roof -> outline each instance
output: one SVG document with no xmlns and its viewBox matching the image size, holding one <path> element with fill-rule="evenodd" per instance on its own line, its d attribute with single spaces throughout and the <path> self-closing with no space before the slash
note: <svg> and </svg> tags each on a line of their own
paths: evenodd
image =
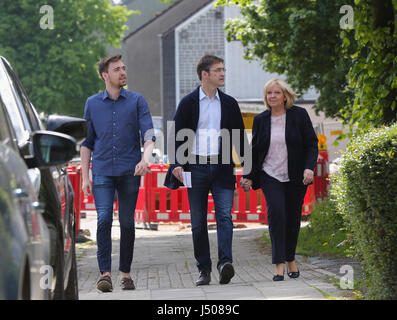
<svg viewBox="0 0 397 320">
<path fill-rule="evenodd" d="M 154 17 L 138 28 L 129 34 L 125 37 L 124 36 L 123 42 L 125 42 L 129 38 L 140 31 L 148 26 L 161 17 L 172 12 L 174 10 L 179 6 L 181 6 L 184 2 L 189 0 L 178 0 L 172 5 L 163 11 L 158 15 Z M 208 0 L 203 3 L 203 5 L 196 9 L 192 10 L 186 12 L 184 16 L 179 19 L 175 20 L 175 18 L 172 20 L 176 23 L 174 23 L 163 32 L 162 33 L 162 34 L 166 33 L 170 30 L 174 29 L 175 27 L 183 22 L 189 18 L 204 7 L 206 6 L 214 0 Z"/>
</svg>

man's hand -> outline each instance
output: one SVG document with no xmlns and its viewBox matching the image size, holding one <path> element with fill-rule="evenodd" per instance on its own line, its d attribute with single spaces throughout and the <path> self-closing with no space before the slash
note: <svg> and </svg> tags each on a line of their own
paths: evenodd
<svg viewBox="0 0 397 320">
<path fill-rule="evenodd" d="M 240 185 L 243 189 L 245 192 L 249 191 L 252 186 L 252 180 L 244 178 L 241 178 L 240 181 Z"/>
<path fill-rule="evenodd" d="M 303 178 L 303 184 L 306 185 L 307 185 L 313 181 L 314 173 L 313 171 L 309 169 L 305 169 L 304 171 Z"/>
<path fill-rule="evenodd" d="M 148 163 L 143 159 L 136 165 L 135 170 L 134 176 L 143 176 L 147 173 L 151 173 L 151 171 L 148 167 Z"/>
<path fill-rule="evenodd" d="M 87 197 L 92 194 L 92 183 L 90 179 L 90 172 L 89 167 L 91 156 L 91 150 L 85 146 L 81 146 L 80 152 L 81 156 L 81 164 L 82 184 L 82 189 L 84 193 L 84 196 Z"/>
<path fill-rule="evenodd" d="M 183 183 L 183 175 L 182 177 L 183 168 L 181 166 L 177 166 L 179 167 L 174 168 L 172 172 L 173 175 L 182 183 Z"/>
<path fill-rule="evenodd" d="M 84 196 L 87 197 L 91 195 L 92 195 L 92 184 L 89 178 L 87 177 L 82 179 L 82 189 L 84 193 Z"/>
</svg>

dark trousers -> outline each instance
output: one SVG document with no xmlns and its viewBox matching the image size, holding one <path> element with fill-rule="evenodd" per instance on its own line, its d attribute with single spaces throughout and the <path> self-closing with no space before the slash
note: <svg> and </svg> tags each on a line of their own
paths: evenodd
<svg viewBox="0 0 397 320">
<path fill-rule="evenodd" d="M 232 247 L 233 225 L 231 213 L 234 197 L 234 190 L 222 187 L 214 177 L 214 173 L 217 165 L 213 164 L 194 165 L 190 165 L 191 171 L 192 188 L 188 188 L 188 196 L 191 215 L 191 219 L 194 253 L 199 271 L 211 271 L 212 265 L 210 254 L 210 249 L 207 224 L 208 192 L 211 191 L 214 201 L 215 213 L 217 229 L 218 249 L 218 258 L 217 269 L 226 262 L 232 262 Z"/>
<path fill-rule="evenodd" d="M 139 191 L 140 181 L 140 176 L 131 175 L 119 176 L 115 177 L 109 176 L 93 175 L 93 192 L 97 214 L 97 258 L 100 272 L 111 272 L 111 257 L 112 247 L 111 232 L 113 217 L 113 205 L 115 193 L 117 190 L 119 208 L 120 238 L 120 248 L 119 271 L 129 273 L 133 258 L 135 235 L 134 215 Z"/>
<path fill-rule="evenodd" d="M 261 188 L 264 194 L 266 200 L 269 230 L 271 240 L 272 252 L 272 263 L 276 264 L 288 262 L 295 260 L 295 252 L 297 244 L 300 227 L 302 207 L 305 194 L 306 194 L 307 186 L 295 184 L 290 182 L 281 182 L 262 171 L 261 174 Z"/>
</svg>

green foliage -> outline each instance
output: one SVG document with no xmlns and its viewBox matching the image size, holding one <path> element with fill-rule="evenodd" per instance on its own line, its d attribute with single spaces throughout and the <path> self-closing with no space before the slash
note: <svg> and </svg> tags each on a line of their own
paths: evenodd
<svg viewBox="0 0 397 320">
<path fill-rule="evenodd" d="M 53 8 L 54 29 L 42 29 L 40 22 L 48 12 L 39 13 L 43 3 L 35 0 L 0 1 L 0 55 L 4 56 L 12 65 L 20 78 L 32 102 L 38 110 L 48 113 L 58 113 L 82 116 L 85 101 L 88 96 L 97 93 L 103 86 L 103 82 L 98 76 L 95 65 L 100 58 L 106 55 L 106 45 L 113 47 L 120 47 L 120 41 L 126 28 L 124 24 L 128 18 L 133 12 L 128 12 L 124 6 L 112 6 L 108 0 L 49 0 L 44 3 Z"/>
<path fill-rule="evenodd" d="M 391 0 L 382 2 L 384 12 L 372 4 L 381 1 L 365 0 L 359 0 L 354 9 L 354 35 L 357 49 L 351 57 L 352 65 L 347 76 L 350 90 L 354 92 L 354 96 L 350 102 L 350 108 L 344 110 L 345 115 L 349 122 L 363 128 L 368 128 L 369 124 L 376 126 L 384 124 L 390 124 L 396 121 L 397 111 L 397 32 L 396 24 L 397 15 L 393 15 L 397 9 L 397 1 L 394 1 L 394 8 Z M 348 37 L 353 31 L 345 30 L 341 32 L 341 38 Z M 351 50 L 349 42 L 344 42 L 343 46 L 347 52 Z"/>
<path fill-rule="evenodd" d="M 342 40 L 339 36 L 340 31 L 339 22 L 342 15 L 338 12 L 341 6 L 347 4 L 353 4 L 353 0 L 320 1 L 304 0 L 262 0 L 258 1 L 244 0 L 218 0 L 217 5 L 227 5 L 234 4 L 239 6 L 243 17 L 241 20 L 237 18 L 226 21 L 225 26 L 228 41 L 235 39 L 240 40 L 245 50 L 245 59 L 259 59 L 266 71 L 285 75 L 288 81 L 297 92 L 302 93 L 313 86 L 319 91 L 320 96 L 314 109 L 323 111 L 329 117 L 341 116 L 338 109 L 346 105 L 347 99 L 353 95 L 350 91 L 345 91 L 347 84 L 346 75 L 350 67 L 349 60 L 345 58 L 349 53 L 342 53 Z M 353 39 L 353 35 L 348 34 L 347 36 Z"/>
<path fill-rule="evenodd" d="M 380 299 L 397 299 L 397 199 L 396 195 L 397 185 L 397 123 L 389 127 L 370 130 L 367 134 L 355 137 L 348 146 L 341 162 L 341 168 L 331 191 L 337 202 L 337 208 L 344 218 L 353 235 L 354 244 L 365 275 L 366 283 L 369 289 L 369 298 Z"/>
<path fill-rule="evenodd" d="M 245 49 L 245 59 L 260 59 L 265 70 L 285 75 L 294 89 L 301 93 L 313 86 L 317 89 L 320 95 L 314 107 L 317 111 L 323 111 L 326 116 L 337 117 L 352 127 L 366 128 L 383 124 L 389 124 L 396 121 L 397 103 L 397 35 L 396 20 L 397 0 L 392 0 L 270 0 L 217 0 L 217 5 L 237 5 L 242 15 L 241 19 L 231 19 L 226 21 L 225 26 L 228 42 L 234 39 L 240 40 Z M 341 29 L 340 22 L 344 15 L 339 9 L 344 5 L 350 5 L 354 11 L 353 30 Z"/>
<path fill-rule="evenodd" d="M 351 254 L 350 242 L 348 241 L 350 235 L 344 226 L 344 222 L 342 216 L 337 211 L 335 201 L 328 199 L 318 203 L 310 215 L 310 221 L 309 225 L 301 229 L 297 248 L 297 252 L 300 254 L 313 256 L 314 255 L 329 255 L 341 257 L 345 257 Z"/>
</svg>

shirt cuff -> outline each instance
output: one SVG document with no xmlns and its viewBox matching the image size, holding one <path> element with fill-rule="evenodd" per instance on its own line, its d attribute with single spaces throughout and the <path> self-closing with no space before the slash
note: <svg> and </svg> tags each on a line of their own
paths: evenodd
<svg viewBox="0 0 397 320">
<path fill-rule="evenodd" d="M 91 144 L 87 139 L 83 141 L 80 145 L 80 147 L 83 146 L 91 150 L 93 150 L 93 144 Z"/>
<path fill-rule="evenodd" d="M 156 138 L 155 133 L 153 128 L 151 129 L 149 129 L 146 131 L 142 140 L 143 140 L 143 144 L 144 143 L 149 140 L 153 141 L 154 143 L 156 140 Z"/>
</svg>

